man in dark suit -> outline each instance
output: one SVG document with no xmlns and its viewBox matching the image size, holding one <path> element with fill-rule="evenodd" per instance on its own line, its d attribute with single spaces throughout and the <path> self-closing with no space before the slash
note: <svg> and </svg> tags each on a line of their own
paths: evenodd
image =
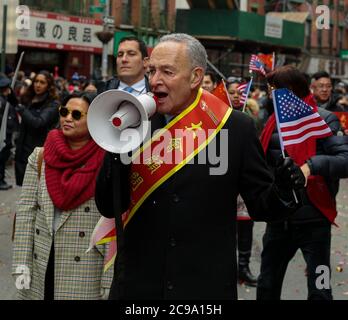
<svg viewBox="0 0 348 320">
<path fill-rule="evenodd" d="M 234 111 L 215 96 L 200 88 L 206 68 L 206 51 L 199 41 L 187 34 L 172 34 L 162 37 L 152 53 L 149 65 L 149 78 L 152 91 L 157 99 L 157 114 L 152 117 L 152 130 L 165 127 L 168 132 L 176 135 L 164 149 L 163 153 L 177 151 L 185 160 L 172 163 L 165 161 L 155 150 L 163 140 L 160 133 L 156 133 L 150 144 L 145 144 L 142 154 L 150 147 L 154 146 L 151 161 L 134 162 L 129 166 L 121 164 L 119 155 L 107 153 L 97 181 L 96 190 L 96 203 L 103 216 L 116 219 L 118 253 L 115 264 L 115 275 L 109 299 L 237 299 L 236 230 L 236 198 L 241 194 L 253 219 L 268 221 L 278 220 L 290 215 L 296 206 L 291 189 L 303 188 L 304 178 L 299 168 L 288 158 L 280 164 L 276 173 L 276 183 L 265 162 L 264 155 L 252 119 L 238 111 Z M 186 153 L 190 139 L 196 142 L 193 153 Z M 208 132 L 207 139 L 200 139 L 201 132 Z M 120 214 L 123 218 L 124 228 L 120 227 Z M 179 134 L 183 132 L 187 134 L 184 141 Z"/>
<path fill-rule="evenodd" d="M 149 59 L 146 44 L 141 40 L 133 36 L 122 38 L 119 44 L 116 60 L 117 73 L 117 77 L 114 77 L 103 84 L 98 88 L 98 92 L 100 93 L 107 90 L 116 89 L 125 90 L 136 96 L 143 94 L 150 91 L 148 80 L 146 76 L 146 72 Z"/>
</svg>

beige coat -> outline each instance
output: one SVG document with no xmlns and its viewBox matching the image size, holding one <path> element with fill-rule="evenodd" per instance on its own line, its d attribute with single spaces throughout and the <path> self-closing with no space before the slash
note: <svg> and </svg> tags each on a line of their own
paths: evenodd
<svg viewBox="0 0 348 320">
<path fill-rule="evenodd" d="M 31 281 L 29 289 L 18 290 L 20 299 L 44 299 L 44 282 L 51 246 L 54 239 L 55 257 L 55 272 L 54 299 L 100 299 L 103 292 L 110 287 L 113 274 L 113 267 L 103 274 L 103 264 L 106 246 L 101 245 L 86 253 L 93 230 L 100 217 L 93 198 L 73 210 L 63 211 L 57 231 L 53 234 L 54 207 L 47 190 L 44 172 L 45 166 L 44 161 L 41 170 L 41 177 L 38 184 L 38 155 L 40 148 L 36 148 L 29 158 L 17 212 L 15 236 L 13 250 L 13 259 L 12 272 L 15 277 L 18 272 L 18 266 L 24 265 L 29 268 Z"/>
</svg>

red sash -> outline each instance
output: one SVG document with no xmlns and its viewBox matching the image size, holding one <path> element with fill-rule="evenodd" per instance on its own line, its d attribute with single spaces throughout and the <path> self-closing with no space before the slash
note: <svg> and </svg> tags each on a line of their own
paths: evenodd
<svg viewBox="0 0 348 320">
<path fill-rule="evenodd" d="M 130 180 L 131 188 L 131 204 L 124 223 L 125 227 L 136 211 L 150 194 L 175 173 L 177 172 L 195 156 L 209 144 L 225 124 L 232 111 L 232 109 L 218 98 L 204 90 L 200 89 L 194 102 L 186 109 L 163 128 L 134 155 L 132 163 Z"/>
</svg>

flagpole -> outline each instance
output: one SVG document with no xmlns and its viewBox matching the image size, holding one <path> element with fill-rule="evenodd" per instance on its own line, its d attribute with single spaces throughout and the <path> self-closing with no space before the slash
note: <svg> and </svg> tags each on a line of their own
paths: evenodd
<svg viewBox="0 0 348 320">
<path fill-rule="evenodd" d="M 207 61 L 207 65 L 208 63 L 209 67 L 213 69 L 222 79 L 226 81 L 228 79 L 212 64 L 208 59 Z"/>
<path fill-rule="evenodd" d="M 222 80 L 224 87 L 224 88 L 226 92 L 229 103 L 229 106 L 232 107 L 232 103 L 230 99 L 229 93 L 227 89 L 226 84 L 223 78 Z"/>
<path fill-rule="evenodd" d="M 281 134 L 278 111 L 276 105 L 276 103 L 275 90 L 272 90 L 272 95 L 274 107 L 275 116 L 278 132 L 279 140 L 281 148 L 281 150 L 283 158 L 283 159 L 287 158 L 285 156 L 283 140 Z M 299 203 L 294 189 L 292 189 L 292 191 L 295 201 L 297 204 Z"/>
<path fill-rule="evenodd" d="M 246 95 L 245 101 L 243 107 L 242 112 L 245 112 L 245 108 L 247 103 L 248 96 L 251 88 L 252 80 L 253 82 L 253 77 L 251 77 L 247 90 Z"/>
<path fill-rule="evenodd" d="M 273 51 L 272 67 L 272 72 L 274 70 L 275 66 L 275 52 Z"/>
</svg>

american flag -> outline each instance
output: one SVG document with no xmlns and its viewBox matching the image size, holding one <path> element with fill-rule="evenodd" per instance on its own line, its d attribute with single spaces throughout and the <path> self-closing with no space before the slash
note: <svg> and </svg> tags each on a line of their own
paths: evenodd
<svg viewBox="0 0 348 320">
<path fill-rule="evenodd" d="M 238 90 L 239 90 L 241 94 L 240 99 L 240 104 L 244 106 L 247 100 L 251 85 L 252 81 L 252 78 L 249 82 L 241 84 L 238 86 Z"/>
<path fill-rule="evenodd" d="M 312 109 L 313 108 L 299 98 L 288 89 L 278 89 L 273 91 L 273 99 L 275 107 L 275 114 L 279 133 L 280 131 L 281 143 L 285 146 L 300 145 L 308 140 L 326 137 L 332 135 L 332 133 L 325 121 L 321 118 L 319 114 Z"/>
<path fill-rule="evenodd" d="M 252 53 L 251 58 L 249 65 L 249 72 L 256 71 L 261 73 L 265 76 L 266 74 L 266 70 L 265 72 L 264 66 L 260 59 L 259 59 L 257 55 L 253 54 Z"/>
</svg>

